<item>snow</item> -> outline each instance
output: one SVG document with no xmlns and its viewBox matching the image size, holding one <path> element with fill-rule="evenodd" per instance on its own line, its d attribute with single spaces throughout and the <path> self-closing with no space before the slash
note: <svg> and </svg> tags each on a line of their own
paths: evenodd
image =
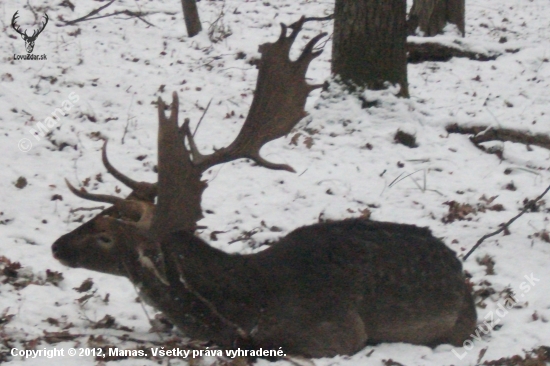
<svg viewBox="0 0 550 366">
<path fill-rule="evenodd" d="M 98 210 L 71 213 L 71 209 L 96 206 L 71 195 L 62 179 L 80 184 L 89 177 L 91 191 L 122 196 L 130 192 L 105 172 L 100 156 L 102 141 L 97 136 L 108 137 L 111 163 L 136 180 L 155 181 L 157 109 L 151 104 L 160 96 L 168 102 L 172 91 L 179 92 L 181 118 L 190 117 L 193 129 L 211 98 L 211 105 L 196 135 L 200 150 L 204 152 L 227 145 L 235 137 L 251 103 L 258 70 L 247 62 L 259 57 L 258 44 L 277 40 L 280 22 L 290 23 L 302 16 L 326 16 L 332 12 L 333 2 L 273 0 L 267 1 L 200 1 L 199 10 L 205 31 L 191 40 L 186 36 L 179 1 L 119 0 L 102 13 L 124 10 L 155 12 L 143 18 L 157 27 L 123 15 L 60 27 L 61 19 L 77 19 L 106 2 L 79 1 L 74 9 L 40 0 L 31 2 L 39 19 L 45 10 L 51 20 L 36 42 L 34 54 L 47 54 L 47 61 L 13 60 L 13 54 L 25 54 L 24 43 L 10 26 L 13 13 L 19 9 L 19 25 L 33 30 L 34 18 L 24 0 L 15 0 L 0 5 L 2 61 L 0 76 L 1 175 L 0 216 L 0 256 L 21 264 L 16 283 L 0 272 L 0 361 L 7 351 L 6 365 L 93 365 L 94 356 L 23 359 L 9 356 L 10 349 L 93 347 L 89 336 L 102 336 L 106 343 L 122 348 L 136 348 L 136 342 L 120 340 L 125 333 L 133 339 L 160 343 L 158 334 L 149 333 L 150 325 L 131 283 L 123 278 L 63 266 L 51 257 L 50 247 L 55 239 L 79 226 L 78 217 L 89 220 Z M 396 89 L 363 92 L 362 98 L 377 104 L 365 110 L 356 95 L 347 95 L 333 82 L 326 92 L 313 91 L 306 106 L 309 114 L 292 133 L 262 148 L 263 158 L 293 166 L 297 174 L 258 168 L 243 160 L 215 167 L 205 174 L 209 186 L 202 201 L 206 216 L 199 224 L 208 227 L 200 234 L 214 246 L 229 252 L 249 253 L 300 226 L 314 223 L 321 219 L 340 219 L 357 216 L 369 208 L 373 219 L 427 226 L 459 255 L 463 255 L 482 237 L 521 211 L 524 199 L 535 199 L 550 183 L 550 151 L 507 142 L 492 143 L 503 148 L 503 160 L 478 150 L 465 135 L 447 134 L 446 124 L 485 125 L 548 134 L 550 121 L 550 23 L 547 1 L 474 0 L 467 3 L 466 34 L 460 47 L 482 53 L 502 53 L 495 61 L 481 62 L 461 58 L 408 65 L 410 100 L 395 98 Z M 542 239 L 548 229 L 549 206 L 543 202 L 537 212 L 527 212 L 510 227 L 510 234 L 488 238 L 464 265 L 476 290 L 491 288 L 496 291 L 477 308 L 479 320 L 499 319 L 500 328 L 477 340 L 461 360 L 454 355 L 466 352 L 444 344 L 434 349 L 406 344 L 384 344 L 368 347 L 352 357 L 312 360 L 315 365 L 380 365 L 390 359 L 405 365 L 476 365 L 482 349 L 486 349 L 481 362 L 516 355 L 547 344 L 550 337 L 550 244 Z M 441 222 L 449 212 L 448 202 L 489 206 L 481 196 L 505 207 L 503 211 L 480 210 L 461 221 Z M 323 54 L 311 64 L 308 75 L 312 84 L 330 79 L 331 40 L 327 40 Z M 290 56 L 296 57 L 307 40 L 321 31 L 332 32 L 332 22 L 307 22 Z M 49 136 L 37 139 L 28 131 L 63 107 L 69 108 Z M 80 336 L 60 343 L 32 343 L 49 332 L 65 331 Z M 392 141 L 397 129 L 416 135 L 418 147 L 411 149 Z M 500 318 L 498 310 L 509 286 L 519 302 Z M 115 318 L 116 324 L 133 330 L 91 327 L 108 314 Z M 138 358 L 107 362 L 111 365 L 155 365 L 157 361 Z M 217 43 L 212 43 L 206 33 L 219 16 L 223 5 L 224 15 L 216 24 Z M 476 260 L 489 255 L 495 263 L 493 275 Z M 79 294 L 75 289 L 89 277 L 95 283 L 90 291 Z M 55 285 L 46 271 L 62 272 L 64 279 Z M 226 244 L 253 230 L 257 232 L 249 240 Z M 457 40 L 452 32 L 438 37 L 443 43 Z M 15 187 L 20 176 L 29 183 L 23 188 Z M 187 360 L 171 360 L 171 365 L 186 364 Z M 210 240 L 211 232 L 218 231 L 217 240 Z M 517 190 L 505 189 L 512 181 Z M 76 300 L 93 293 L 87 301 Z M 300 132 L 296 145 L 290 142 Z M 146 308 L 151 318 L 155 310 Z"/>
</svg>

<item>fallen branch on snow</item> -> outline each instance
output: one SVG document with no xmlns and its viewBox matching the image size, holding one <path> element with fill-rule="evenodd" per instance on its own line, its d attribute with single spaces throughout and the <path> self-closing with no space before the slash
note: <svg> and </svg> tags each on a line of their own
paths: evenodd
<svg viewBox="0 0 550 366">
<path fill-rule="evenodd" d="M 534 134 L 534 135 L 524 131 L 502 128 L 497 128 L 486 126 L 460 126 L 457 124 L 451 124 L 446 127 L 446 132 L 451 133 L 468 134 L 474 136 L 470 136 L 470 139 L 474 145 L 483 151 L 488 152 L 484 147 L 479 144 L 490 141 L 505 141 L 525 144 L 527 146 L 532 145 L 542 147 L 550 150 L 550 136 L 543 134 Z"/>
<path fill-rule="evenodd" d="M 433 42 L 418 43 L 408 42 L 406 46 L 408 53 L 408 63 L 419 63 L 427 61 L 434 61 L 439 62 L 448 61 L 454 57 L 463 57 L 478 61 L 487 61 L 494 60 L 501 54 L 495 54 L 489 55 L 477 52 L 470 51 L 455 47 Z"/>
</svg>

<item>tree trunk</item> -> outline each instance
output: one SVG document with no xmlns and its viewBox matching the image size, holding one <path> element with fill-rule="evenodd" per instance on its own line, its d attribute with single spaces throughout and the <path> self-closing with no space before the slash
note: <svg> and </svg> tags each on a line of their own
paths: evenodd
<svg viewBox="0 0 550 366">
<path fill-rule="evenodd" d="M 184 18 L 188 35 L 189 37 L 193 37 L 199 33 L 202 29 L 198 11 L 196 3 L 196 0 L 181 0 Z"/>
<path fill-rule="evenodd" d="M 408 33 L 411 35 L 416 33 L 418 28 L 424 36 L 430 37 L 442 33 L 445 26 L 449 23 L 455 24 L 463 36 L 465 35 L 465 0 L 415 0 L 411 9 L 408 22 Z"/>
<path fill-rule="evenodd" d="M 406 44 L 406 0 L 377 1 L 373 0 L 336 0 L 334 16 L 334 27 L 332 61 L 332 73 L 340 76 L 344 83 L 377 90 L 386 88 L 385 82 L 398 83 L 401 87 L 400 96 L 408 97 Z"/>
</svg>

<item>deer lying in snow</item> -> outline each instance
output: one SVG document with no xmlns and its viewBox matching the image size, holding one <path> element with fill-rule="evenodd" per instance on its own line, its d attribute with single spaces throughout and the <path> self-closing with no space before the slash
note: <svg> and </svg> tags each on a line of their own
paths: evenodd
<svg viewBox="0 0 550 366">
<path fill-rule="evenodd" d="M 159 97 L 158 184 L 136 182 L 117 171 L 107 160 L 106 144 L 103 149 L 103 161 L 107 170 L 134 191 L 125 199 L 77 190 L 67 182 L 72 192 L 81 198 L 114 204 L 95 218 L 57 240 L 52 246 L 53 256 L 66 265 L 127 277 L 138 287 L 143 298 L 160 311 L 189 337 L 212 342 L 223 348 L 282 349 L 286 354 L 310 357 L 326 357 L 357 352 L 371 342 L 404 342 L 433 346 L 444 343 L 460 345 L 475 328 L 476 314 L 472 298 L 464 279 L 460 262 L 452 251 L 426 229 L 410 225 L 354 219 L 312 225 L 298 228 L 262 252 L 248 255 L 228 254 L 212 247 L 195 235 L 196 223 L 201 217 L 201 196 L 207 184 L 201 180 L 201 174 L 214 165 L 246 157 L 267 168 L 293 171 L 290 166 L 268 162 L 258 154 L 264 144 L 288 133 L 305 114 L 304 107 L 308 93 L 319 86 L 306 84 L 305 76 L 309 63 L 321 53 L 313 48 L 324 34 L 313 37 L 296 61 L 289 61 L 288 53 L 304 22 L 303 18 L 291 26 L 293 32 L 287 37 L 287 27 L 282 24 L 282 34 L 276 42 L 262 45 L 257 88 L 249 114 L 236 139 L 228 146 L 208 155 L 199 154 L 187 121 L 178 127 L 178 98 L 174 92 L 169 119 L 165 114 L 165 105 Z"/>
</svg>

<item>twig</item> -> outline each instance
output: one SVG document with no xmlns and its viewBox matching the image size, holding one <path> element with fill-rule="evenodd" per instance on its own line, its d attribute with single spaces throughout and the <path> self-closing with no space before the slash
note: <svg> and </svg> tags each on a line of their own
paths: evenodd
<svg viewBox="0 0 550 366">
<path fill-rule="evenodd" d="M 115 2 L 115 0 L 113 0 L 111 1 L 105 5 L 93 10 L 88 14 L 80 18 L 70 21 L 64 21 L 65 23 L 65 25 L 72 25 L 79 22 L 86 20 L 88 20 L 88 18 L 94 15 L 99 13 L 102 10 L 106 8 Z"/>
<path fill-rule="evenodd" d="M 104 210 L 105 208 L 105 206 L 95 206 L 97 207 L 84 208 L 86 207 L 81 207 L 73 209 L 72 209 L 68 212 L 73 213 L 80 211 L 87 211 L 100 210 Z"/>
<path fill-rule="evenodd" d="M 155 27 L 155 25 L 142 18 L 144 16 L 159 13 L 158 11 L 148 12 L 136 11 L 138 12 L 128 10 L 116 11 L 112 13 L 104 15 L 92 16 L 99 14 L 99 12 L 111 5 L 116 0 L 112 0 L 107 4 L 91 11 L 91 12 L 84 16 L 70 21 L 62 21 L 65 23 L 63 26 L 73 25 L 80 22 L 84 21 L 100 19 L 113 16 L 120 15 L 125 15 L 137 18 L 145 23 L 150 26 Z M 173 15 L 176 13 L 171 13 L 165 12 L 165 14 Z"/>
<path fill-rule="evenodd" d="M 390 187 L 395 183 L 396 183 L 396 182 L 404 173 L 404 172 L 400 174 L 389 184 L 389 188 Z"/>
<path fill-rule="evenodd" d="M 404 173 L 400 174 L 397 178 L 392 181 L 389 186 L 390 188 L 394 185 L 416 173 L 421 171 L 424 169 L 420 169 L 416 171 L 415 171 L 412 173 L 408 174 L 402 178 L 398 180 Z M 418 184 L 417 185 L 418 187 Z"/>
<path fill-rule="evenodd" d="M 158 13 L 159 12 L 135 12 L 128 10 L 124 10 L 122 11 L 118 11 L 113 13 L 86 19 L 84 20 L 93 20 L 98 19 L 105 18 L 122 14 L 137 18 L 145 23 L 150 26 L 156 27 L 155 25 L 149 22 L 142 18 L 140 17 L 147 15 Z"/>
<path fill-rule="evenodd" d="M 325 17 L 306 17 L 304 20 L 304 22 L 313 21 L 324 21 L 333 20 L 334 18 L 334 14 L 331 14 Z"/>
<path fill-rule="evenodd" d="M 123 145 L 125 141 L 126 134 L 127 134 L 131 118 L 128 117 L 127 120 L 127 122 L 124 128 L 123 135 L 121 139 L 121 144 Z"/>
<path fill-rule="evenodd" d="M 334 33 L 330 33 L 322 42 L 320 42 L 316 48 L 317 49 L 324 49 L 324 48 L 328 42 L 332 40 L 333 38 Z"/>
<path fill-rule="evenodd" d="M 249 240 L 253 237 L 252 236 L 259 232 L 260 232 L 260 228 L 256 227 L 249 231 L 243 232 L 239 237 L 228 242 L 228 244 L 232 244 L 236 242 L 242 241 Z"/>
<path fill-rule="evenodd" d="M 388 187 L 391 188 L 398 183 L 403 180 L 407 178 L 407 177 L 410 178 L 420 191 L 421 190 L 424 194 L 424 192 L 429 191 L 434 192 L 440 195 L 440 196 L 444 196 L 442 193 L 436 190 L 432 189 L 427 189 L 427 180 L 426 169 L 421 169 L 409 174 L 408 174 L 400 179 L 399 178 L 405 173 L 402 173 L 389 184 Z M 416 180 L 412 178 L 412 175 L 418 172 L 423 170 L 424 174 L 423 183 L 423 187 L 420 186 Z M 380 176 L 381 178 L 386 171 L 387 170 L 384 170 L 384 171 Z"/>
<path fill-rule="evenodd" d="M 214 98 L 211 98 L 206 107 L 201 117 L 198 122 L 196 127 L 192 135 L 194 137 L 200 125 L 208 110 L 213 99 Z"/>
<path fill-rule="evenodd" d="M 148 15 L 156 13 L 157 12 L 134 12 L 127 10 L 125 10 L 121 12 L 121 13 L 129 16 L 138 18 L 140 20 L 150 26 L 155 27 L 157 27 L 155 25 L 142 18 L 142 16 Z M 116 15 L 118 14 L 114 13 L 110 15 Z"/>
<path fill-rule="evenodd" d="M 135 94 L 132 94 L 132 96 L 130 104 L 128 108 L 127 117 L 127 122 L 124 129 L 123 135 L 121 139 L 121 144 L 124 144 L 125 140 L 125 137 L 128 131 L 129 126 L 130 122 L 134 117 L 130 117 L 130 114 L 129 114 L 131 106 L 132 106 L 134 97 Z"/>
<path fill-rule="evenodd" d="M 533 208 L 538 201 L 543 198 L 546 193 L 550 190 L 550 186 L 548 186 L 544 192 L 535 199 L 529 201 L 524 204 L 524 208 L 522 210 L 519 214 L 515 216 L 506 223 L 498 230 L 489 234 L 484 235 L 483 237 L 479 239 L 469 252 L 464 256 L 463 261 L 466 261 L 469 256 L 481 245 L 484 240 L 488 238 L 496 235 L 507 229 L 512 223 L 530 209 Z"/>
<path fill-rule="evenodd" d="M 220 13 L 217 19 L 214 20 L 210 25 L 207 32 L 209 38 L 211 42 L 216 43 L 228 37 L 232 34 L 230 27 L 226 27 L 224 23 L 225 9 L 225 0 L 224 0 L 221 7 Z M 217 32 L 220 35 L 216 35 Z"/>
</svg>

